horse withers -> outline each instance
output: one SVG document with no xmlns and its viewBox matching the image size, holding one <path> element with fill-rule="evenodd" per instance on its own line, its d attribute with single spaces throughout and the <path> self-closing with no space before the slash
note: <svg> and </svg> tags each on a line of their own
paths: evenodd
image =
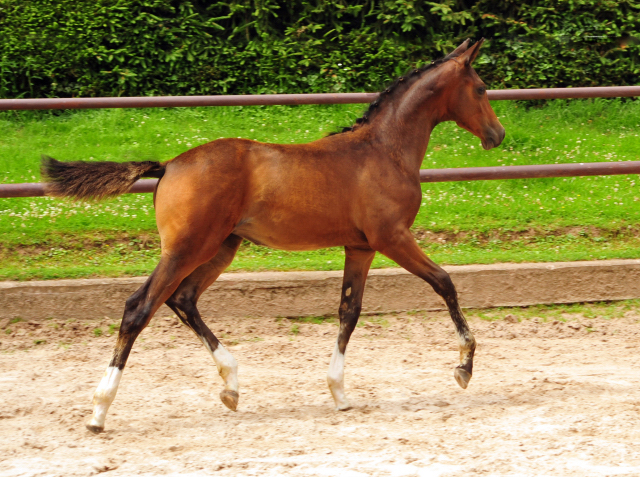
<svg viewBox="0 0 640 477">
<path fill-rule="evenodd" d="M 220 139 L 191 149 L 167 162 L 61 162 L 44 157 L 42 167 L 49 195 L 82 199 L 98 199 L 123 194 L 141 177 L 160 178 L 154 197 L 157 224 L 161 239 L 161 260 L 147 281 L 127 301 L 112 359 L 95 393 L 93 415 L 87 426 L 93 433 L 103 431 L 107 412 L 115 397 L 124 366 L 136 339 L 163 302 L 195 333 L 212 356 L 225 385 L 219 397 L 230 410 L 237 410 L 239 395 L 236 360 L 203 322 L 196 306 L 199 297 L 229 265 L 243 240 L 282 250 L 311 250 L 326 247 L 345 246 L 345 265 L 339 313 L 340 328 L 326 378 L 338 411 L 351 408 L 344 391 L 344 367 L 346 346 L 359 318 L 366 278 L 375 253 L 379 252 L 426 281 L 445 301 L 458 334 L 461 364 L 454 369 L 455 380 L 465 389 L 471 378 L 476 343 L 459 306 L 456 290 L 448 274 L 424 254 L 409 231 L 421 204 L 419 171 L 433 128 L 442 121 L 453 121 L 479 138 L 485 150 L 498 146 L 506 134 L 487 100 L 486 87 L 472 67 L 483 40 L 470 47 L 468 39 L 446 57 L 402 76 L 384 90 L 352 127 L 307 144 L 271 144 L 241 139 Z"/>
</svg>

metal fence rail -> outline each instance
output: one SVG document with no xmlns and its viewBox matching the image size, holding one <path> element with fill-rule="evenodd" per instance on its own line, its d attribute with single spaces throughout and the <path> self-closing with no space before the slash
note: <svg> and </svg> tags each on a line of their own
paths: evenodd
<svg viewBox="0 0 640 477">
<path fill-rule="evenodd" d="M 46 183 L 18 183 L 16 184 L 0 184 L 0 198 L 23 197 L 40 197 L 46 195 L 45 190 Z M 127 193 L 142 193 L 153 192 L 158 181 L 157 179 L 143 179 L 137 181 Z"/>
<path fill-rule="evenodd" d="M 276 94 L 254 95 L 176 96 L 150 97 L 63 98 L 13 99 L 0 99 L 0 110 L 84 109 L 117 108 L 178 107 L 215 106 L 291 105 L 312 104 L 343 104 L 370 103 L 378 97 L 378 93 L 322 93 L 320 94 Z M 640 86 L 611 86 L 605 87 L 555 88 L 498 90 L 486 91 L 490 100 L 521 100 L 599 98 L 625 97 L 640 96 Z"/>
<path fill-rule="evenodd" d="M 293 94 L 197 96 L 143 97 L 84 98 L 0 99 L 0 110 L 75 109 L 122 108 L 218 106 L 285 105 L 314 104 L 339 104 L 370 103 L 378 97 L 378 93 L 328 93 L 324 94 Z M 420 182 L 432 182 L 563 177 L 605 175 L 640 174 L 640 161 L 618 162 L 487 167 L 438 169 L 425 169 L 420 171 Z M 607 87 L 554 88 L 511 90 L 491 90 L 487 92 L 490 100 L 525 100 L 629 97 L 640 96 L 640 86 L 613 86 Z M 38 183 L 25 183 L 21 184 L 0 184 L 0 198 L 21 197 L 36 197 L 45 195 L 45 185 Z M 152 192 L 157 182 L 154 178 L 137 181 L 131 188 L 130 193 Z"/>
<path fill-rule="evenodd" d="M 640 174 L 640 161 L 626 161 L 620 162 L 575 163 L 565 164 L 510 166 L 459 168 L 433 169 L 424 169 L 420 171 L 420 182 L 428 182 L 466 181 L 483 180 L 519 179 L 537 178 L 568 177 L 607 175 Z"/>
</svg>

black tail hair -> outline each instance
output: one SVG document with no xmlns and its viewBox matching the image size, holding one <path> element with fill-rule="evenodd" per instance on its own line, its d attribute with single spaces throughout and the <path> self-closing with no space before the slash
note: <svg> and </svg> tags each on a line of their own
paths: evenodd
<svg viewBox="0 0 640 477">
<path fill-rule="evenodd" d="M 128 162 L 88 162 L 82 161 L 64 162 L 58 161 L 50 157 L 43 155 L 41 165 L 41 175 L 46 182 L 45 191 L 47 195 L 59 197 L 69 197 L 82 200 L 93 199 L 99 200 L 104 198 L 113 197 L 126 193 L 137 180 L 143 177 L 150 177 L 161 178 L 165 171 L 165 164 L 152 161 Z"/>
</svg>

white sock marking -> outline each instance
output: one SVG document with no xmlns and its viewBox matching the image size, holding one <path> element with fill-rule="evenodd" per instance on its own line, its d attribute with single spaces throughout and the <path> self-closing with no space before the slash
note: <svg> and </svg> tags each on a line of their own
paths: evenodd
<svg viewBox="0 0 640 477">
<path fill-rule="evenodd" d="M 219 373 L 225 383 L 225 389 L 238 392 L 239 388 L 237 373 L 238 364 L 236 360 L 226 348 L 220 342 L 214 352 L 212 352 L 208 342 L 201 336 L 201 340 L 206 348 L 212 356 L 216 364 Z"/>
<path fill-rule="evenodd" d="M 122 375 L 122 371 L 116 367 L 109 366 L 107 369 L 99 385 L 94 394 L 93 398 L 94 410 L 90 425 L 100 428 L 104 428 L 106 415 L 109 408 L 115 398 L 120 380 Z"/>
<path fill-rule="evenodd" d="M 336 410 L 344 410 L 349 408 L 350 404 L 344 392 L 344 370 L 345 356 L 341 353 L 337 341 L 333 352 L 327 376 L 327 381 L 336 405 Z"/>
</svg>

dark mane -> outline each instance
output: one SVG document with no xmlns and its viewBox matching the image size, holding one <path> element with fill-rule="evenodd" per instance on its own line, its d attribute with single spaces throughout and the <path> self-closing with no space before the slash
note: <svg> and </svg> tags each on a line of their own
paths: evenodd
<svg viewBox="0 0 640 477">
<path fill-rule="evenodd" d="M 330 135 L 340 134 L 353 131 L 358 127 L 366 123 L 374 112 L 383 104 L 387 102 L 389 97 L 402 86 L 406 87 L 422 76 L 422 74 L 435 68 L 455 57 L 460 56 L 452 52 L 444 57 L 427 64 L 419 68 L 411 69 L 404 75 L 398 78 L 381 92 L 376 100 L 369 104 L 369 108 L 365 111 L 361 117 L 356 119 L 354 126 L 344 127 L 341 131 L 328 134 Z"/>
</svg>

